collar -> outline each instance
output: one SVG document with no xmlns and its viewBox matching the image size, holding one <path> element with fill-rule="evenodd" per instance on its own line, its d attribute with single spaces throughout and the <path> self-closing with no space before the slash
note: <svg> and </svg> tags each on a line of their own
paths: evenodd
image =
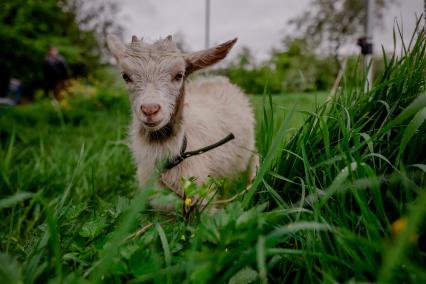
<svg viewBox="0 0 426 284">
<path fill-rule="evenodd" d="M 199 149 L 197 150 L 185 152 L 187 145 L 187 139 L 185 134 L 184 136 L 182 146 L 179 154 L 171 159 L 167 161 L 167 162 L 164 168 L 165 170 L 169 170 L 173 168 L 179 164 L 186 159 L 193 156 L 199 155 L 223 145 L 230 141 L 234 139 L 235 137 L 232 132 L 229 135 L 215 143 Z"/>
</svg>

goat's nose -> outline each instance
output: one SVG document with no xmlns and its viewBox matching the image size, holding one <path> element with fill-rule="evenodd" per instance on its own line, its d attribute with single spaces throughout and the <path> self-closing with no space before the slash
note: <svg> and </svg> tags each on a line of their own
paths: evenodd
<svg viewBox="0 0 426 284">
<path fill-rule="evenodd" d="M 145 104 L 141 105 L 141 110 L 143 114 L 147 116 L 151 116 L 159 112 L 160 108 L 161 108 L 159 104 Z"/>
</svg>

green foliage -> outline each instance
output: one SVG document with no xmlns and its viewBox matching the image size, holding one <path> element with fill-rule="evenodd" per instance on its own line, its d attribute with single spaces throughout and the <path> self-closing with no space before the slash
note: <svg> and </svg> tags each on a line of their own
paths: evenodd
<svg viewBox="0 0 426 284">
<path fill-rule="evenodd" d="M 287 90 L 291 92 L 298 91 L 306 91 L 329 90 L 334 81 L 337 71 L 337 66 L 333 59 L 329 57 L 321 57 L 315 54 L 309 47 L 305 39 L 286 39 L 284 44 L 288 47 L 286 51 L 274 51 L 271 62 L 278 77 L 282 79 L 281 86 L 281 90 Z"/>
<path fill-rule="evenodd" d="M 49 45 L 56 46 L 65 58 L 71 70 L 76 72 L 76 75 L 86 75 L 84 69 L 91 71 L 99 65 L 102 45 L 98 40 L 97 34 L 93 28 L 83 28 L 79 20 L 81 4 L 79 0 L 3 0 L 0 5 L 0 59 L 2 66 L 1 77 L 5 80 L 11 77 L 17 78 L 23 82 L 25 93 L 31 96 L 35 89 L 43 87 L 43 63 Z M 98 22 L 102 22 L 101 17 L 103 12 L 98 12 Z"/>
<path fill-rule="evenodd" d="M 341 255 L 342 259 L 364 269 L 353 274 L 353 268 L 348 269 L 341 265 L 337 270 L 327 269 L 329 277 L 339 280 L 347 279 L 354 276 L 358 279 L 371 280 L 376 279 L 376 268 L 380 266 L 380 254 L 386 260 L 384 253 L 392 249 L 393 244 L 386 245 L 382 236 L 389 236 L 389 227 L 400 217 L 408 214 L 418 229 L 422 224 L 417 217 L 424 214 L 424 210 L 406 210 L 414 204 L 424 202 L 425 176 L 423 171 L 412 167 L 418 164 L 422 165 L 426 163 L 423 110 L 426 106 L 425 102 L 426 76 L 426 42 L 424 29 L 416 35 L 418 40 L 413 42 L 401 58 L 393 57 L 385 59 L 385 71 L 372 90 L 366 93 L 362 87 L 365 78 L 358 75 L 358 68 L 353 68 L 353 73 L 348 74 L 340 91 L 335 94 L 330 104 L 321 108 L 305 122 L 304 126 L 290 141 L 276 166 L 276 172 L 281 174 L 268 181 L 270 187 L 276 189 L 277 194 L 287 196 L 286 204 L 304 204 L 313 210 L 314 218 L 322 220 L 341 230 L 342 234 L 328 235 L 319 238 L 323 252 L 332 255 L 340 255 L 339 251 L 347 251 L 351 253 Z M 418 260 L 424 258 L 424 252 L 416 251 L 414 247 L 407 257 L 400 260 L 392 259 L 393 267 L 383 268 L 380 280 L 407 279 L 412 282 L 422 275 L 416 262 L 410 263 L 409 258 Z M 358 251 L 354 246 L 352 237 L 364 242 L 366 247 Z M 302 267 L 298 267 L 302 274 L 308 272 Z M 342 231 L 357 234 L 351 237 Z M 362 265 L 368 259 L 369 265 Z M 319 270 L 327 268 L 318 265 Z M 401 249 L 399 257 L 404 253 Z"/>
<path fill-rule="evenodd" d="M 0 253 L 0 278 L 4 281 L 8 283 L 15 284 L 22 283 L 22 270 L 19 263 L 13 258 L 7 254 L 3 253 Z"/>
<path fill-rule="evenodd" d="M 323 48 L 327 53 L 337 58 L 341 47 L 350 42 L 356 42 L 355 36 L 365 33 L 365 25 L 367 10 L 367 6 L 365 1 L 353 0 L 311 0 L 309 4 L 309 9 L 300 15 L 289 21 L 289 25 L 294 25 L 298 30 L 302 32 L 302 36 L 311 46 L 315 46 L 318 49 Z M 381 21 L 383 15 L 387 8 L 397 1 L 393 0 L 375 0 L 374 14 L 376 23 Z"/>
<path fill-rule="evenodd" d="M 333 59 L 329 57 L 322 57 L 314 53 L 305 40 L 301 39 L 292 39 L 288 38 L 284 40 L 284 50 L 274 50 L 271 55 L 270 59 L 259 65 L 254 65 L 252 57 L 248 49 L 243 49 L 235 62 L 222 71 L 225 74 L 235 83 L 242 87 L 246 92 L 254 94 L 263 93 L 266 85 L 268 91 L 272 93 L 297 92 L 309 92 L 321 90 L 330 90 L 334 81 L 338 67 Z"/>
<path fill-rule="evenodd" d="M 218 208 L 214 214 L 208 210 L 189 218 L 179 210 L 165 216 L 151 210 L 145 203 L 154 186 L 152 182 L 139 191 L 134 181 L 134 168 L 125 141 L 129 106 L 124 92 L 119 93 L 99 87 L 94 96 L 86 97 L 82 94 L 70 100 L 67 107 L 42 101 L 37 104 L 2 110 L 0 114 L 0 218 L 0 276 L 14 283 L 54 282 L 169 283 L 206 283 L 287 282 L 296 283 L 343 282 L 422 283 L 426 281 L 424 236 L 426 208 L 425 174 L 426 160 L 424 110 L 426 106 L 426 37 L 423 29 L 401 57 L 386 57 L 384 72 L 371 90 L 365 91 L 363 77 L 355 66 L 346 76 L 340 90 L 323 105 L 312 108 L 289 107 L 289 97 L 263 96 L 254 98 L 258 116 L 258 147 L 262 160 L 258 175 L 246 193 Z M 300 112 L 307 117 L 301 128 L 295 126 L 291 116 Z M 189 198 L 196 194 L 197 187 L 188 180 L 186 187 Z M 299 102 L 316 97 L 302 94 Z M 245 185 L 240 185 L 232 191 L 241 193 Z M 209 192 L 208 187 L 203 187 L 207 197 Z"/>
</svg>

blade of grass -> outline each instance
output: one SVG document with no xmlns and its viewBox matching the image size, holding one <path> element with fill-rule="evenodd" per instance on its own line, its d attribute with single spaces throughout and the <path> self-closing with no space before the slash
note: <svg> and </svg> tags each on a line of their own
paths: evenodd
<svg viewBox="0 0 426 284">
<path fill-rule="evenodd" d="M 169 244 L 167 240 L 167 238 L 163 229 L 159 223 L 156 224 L 156 229 L 158 233 L 162 244 L 164 255 L 165 260 L 166 264 L 166 268 L 170 268 L 171 266 L 171 256 Z M 167 271 L 167 283 L 172 283 L 172 276 L 170 273 L 168 269 Z"/>
<path fill-rule="evenodd" d="M 256 176 L 247 194 L 244 199 L 243 203 L 245 207 L 249 207 L 248 206 L 257 188 L 260 184 L 263 178 L 269 170 L 273 164 L 274 160 L 278 155 L 281 146 L 286 133 L 287 133 L 289 123 L 294 112 L 295 107 L 294 106 L 290 112 L 281 126 L 279 132 L 273 140 L 271 147 L 269 149 L 264 161 L 261 165 L 259 171 Z"/>
<path fill-rule="evenodd" d="M 256 252 L 257 258 L 257 264 L 259 273 L 259 276 L 261 283 L 268 283 L 267 276 L 266 264 L 265 253 L 265 240 L 263 236 L 259 236 L 257 243 L 257 248 Z"/>
<path fill-rule="evenodd" d="M 18 192 L 10 196 L 0 199 L 0 210 L 14 206 L 19 203 L 32 197 L 33 195 L 33 193 L 29 192 Z"/>
</svg>

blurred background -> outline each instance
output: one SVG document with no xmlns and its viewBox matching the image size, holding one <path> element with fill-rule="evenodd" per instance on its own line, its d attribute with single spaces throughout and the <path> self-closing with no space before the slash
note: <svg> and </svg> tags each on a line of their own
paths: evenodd
<svg viewBox="0 0 426 284">
<path fill-rule="evenodd" d="M 236 48 L 224 62 L 213 68 L 212 72 L 225 75 L 250 94 L 262 94 L 266 87 L 272 94 L 280 94 L 300 92 L 328 91 L 332 89 L 340 72 L 357 59 L 364 39 L 373 43 L 375 62 L 373 73 L 381 72 L 381 60 L 382 46 L 387 53 L 394 49 L 393 30 L 397 21 L 406 38 L 410 36 L 415 24 L 415 18 L 423 12 L 423 0 L 289 0 L 285 1 L 271 0 L 258 1 L 252 0 L 185 0 L 181 1 L 153 0 L 85 0 L 2 0 L 0 6 L 0 94 L 3 103 L 31 102 L 40 98 L 52 96 L 59 100 L 73 94 L 72 90 L 98 84 L 122 87 L 119 77 L 111 66 L 114 62 L 106 50 L 105 35 L 113 32 L 129 42 L 131 35 L 143 36 L 146 41 L 153 41 L 172 33 L 183 51 L 193 51 L 208 47 L 235 37 L 239 38 Z M 368 2 L 374 3 L 371 16 L 372 35 L 367 36 Z"/>
</svg>

